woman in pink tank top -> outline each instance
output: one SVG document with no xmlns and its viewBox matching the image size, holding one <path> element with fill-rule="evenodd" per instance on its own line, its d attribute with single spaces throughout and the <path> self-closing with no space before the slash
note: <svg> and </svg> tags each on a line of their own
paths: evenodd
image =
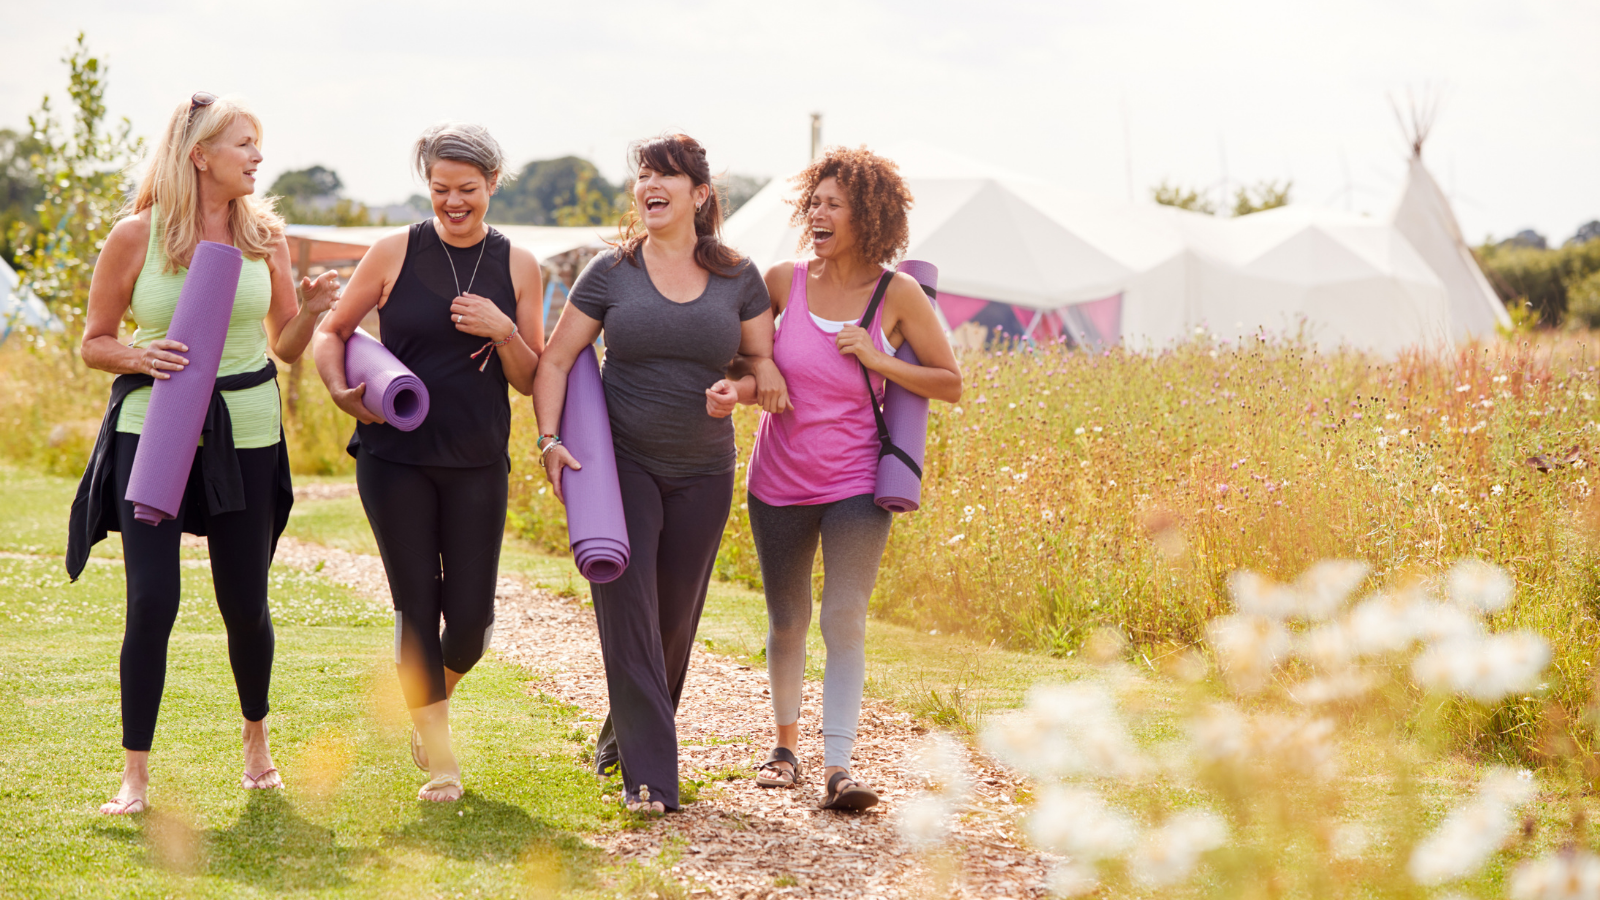
<svg viewBox="0 0 1600 900">
<path fill-rule="evenodd" d="M 729 375 L 737 379 L 740 401 L 756 402 L 755 385 L 787 384 L 788 411 L 763 413 L 751 459 L 748 480 L 750 522 L 762 570 L 769 615 L 768 667 L 777 734 L 776 747 L 758 773 L 757 783 L 775 788 L 795 785 L 800 774 L 797 746 L 807 630 L 812 610 L 811 571 L 819 540 L 825 557 L 820 622 L 827 652 L 823 714 L 825 809 L 862 810 L 877 803 L 877 794 L 848 774 L 864 682 L 866 610 L 890 527 L 890 514 L 873 503 L 879 446 L 872 403 L 881 402 L 886 378 L 922 396 L 955 403 L 963 383 L 956 360 L 930 303 L 915 280 L 885 269 L 909 243 L 907 212 L 913 201 L 893 162 L 866 151 L 832 147 L 795 179 L 801 191 L 792 223 L 806 226 L 799 247 L 812 249 L 812 259 L 774 265 L 765 277 L 778 322 L 772 360 L 740 361 Z M 894 357 L 896 347 L 908 340 L 923 364 L 914 366 Z M 882 280 L 887 288 L 871 322 L 860 324 Z M 764 409 L 785 408 L 764 400 Z"/>
</svg>

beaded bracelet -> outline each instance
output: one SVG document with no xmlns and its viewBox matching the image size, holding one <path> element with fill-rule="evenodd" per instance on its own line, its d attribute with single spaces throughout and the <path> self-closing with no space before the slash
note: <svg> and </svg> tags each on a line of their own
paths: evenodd
<svg viewBox="0 0 1600 900">
<path fill-rule="evenodd" d="M 549 434 L 540 434 L 536 441 L 536 449 L 543 451 L 547 440 L 553 443 L 561 441 L 558 434 L 549 433 Z"/>
</svg>

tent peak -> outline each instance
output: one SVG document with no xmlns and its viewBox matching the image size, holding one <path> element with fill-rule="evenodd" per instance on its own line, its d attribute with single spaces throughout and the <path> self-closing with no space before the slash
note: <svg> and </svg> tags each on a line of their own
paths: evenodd
<svg viewBox="0 0 1600 900">
<path fill-rule="evenodd" d="M 1404 109 L 1393 93 L 1388 94 L 1389 102 L 1397 120 L 1404 139 L 1411 149 L 1412 158 L 1420 160 L 1423 147 L 1436 121 L 1440 103 L 1440 91 L 1431 86 L 1424 86 L 1420 94 L 1406 88 Z"/>
</svg>

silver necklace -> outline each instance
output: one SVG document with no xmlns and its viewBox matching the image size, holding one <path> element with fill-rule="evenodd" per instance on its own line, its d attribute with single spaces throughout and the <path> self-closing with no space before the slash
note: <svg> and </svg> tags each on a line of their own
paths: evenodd
<svg viewBox="0 0 1600 900">
<path fill-rule="evenodd" d="M 449 245 L 441 239 L 441 243 L 444 247 L 447 259 L 449 261 L 452 272 L 453 281 L 457 289 L 457 297 L 462 296 L 466 293 L 461 290 L 458 276 L 453 263 L 453 256 L 449 249 Z M 472 287 L 487 244 L 487 229 L 485 235 L 480 245 L 480 253 L 467 286 L 467 292 Z"/>
</svg>

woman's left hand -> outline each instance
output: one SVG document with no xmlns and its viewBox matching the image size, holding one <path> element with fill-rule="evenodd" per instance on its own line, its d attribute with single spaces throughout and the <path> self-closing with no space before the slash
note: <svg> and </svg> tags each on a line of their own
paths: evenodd
<svg viewBox="0 0 1600 900">
<path fill-rule="evenodd" d="M 708 416 L 715 418 L 724 418 L 732 414 L 737 405 L 738 399 L 738 392 L 734 383 L 727 379 L 722 379 L 706 390 Z"/>
<path fill-rule="evenodd" d="M 458 331 L 496 341 L 503 341 L 513 332 L 514 324 L 492 300 L 478 295 L 464 294 L 456 298 L 452 303 L 450 311 L 451 320 Z"/>
<path fill-rule="evenodd" d="M 328 270 L 314 280 L 308 277 L 302 277 L 300 284 L 300 292 L 302 299 L 300 312 L 317 316 L 334 308 L 342 293 L 337 271 Z"/>
<path fill-rule="evenodd" d="M 875 346 L 867 329 L 855 324 L 846 324 L 836 336 L 836 345 L 841 355 L 854 355 L 868 368 L 874 368 L 874 364 L 882 352 Z"/>
</svg>

